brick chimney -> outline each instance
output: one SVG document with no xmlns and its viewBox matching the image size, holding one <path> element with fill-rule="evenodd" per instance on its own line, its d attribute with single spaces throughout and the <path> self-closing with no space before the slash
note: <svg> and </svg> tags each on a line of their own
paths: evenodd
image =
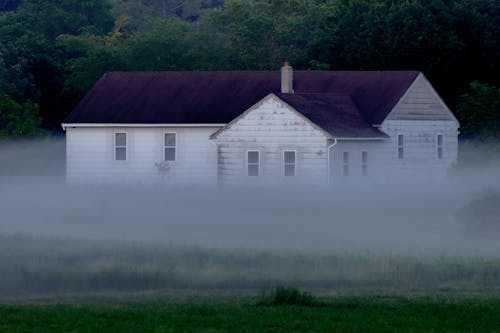
<svg viewBox="0 0 500 333">
<path fill-rule="evenodd" d="M 281 69 L 281 92 L 284 93 L 293 93 L 293 70 L 288 61 L 285 61 L 283 66 Z"/>
</svg>

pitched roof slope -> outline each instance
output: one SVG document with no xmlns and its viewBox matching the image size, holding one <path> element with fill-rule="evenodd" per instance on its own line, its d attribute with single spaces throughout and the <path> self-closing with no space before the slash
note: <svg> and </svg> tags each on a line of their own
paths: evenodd
<svg viewBox="0 0 500 333">
<path fill-rule="evenodd" d="M 228 123 L 270 93 L 280 94 L 280 71 L 208 71 L 206 72 L 112 72 L 104 75 L 65 120 L 65 124 L 78 123 L 94 123 L 98 124 L 115 123 L 133 124 L 178 123 L 195 123 L 199 124 Z M 320 93 L 349 96 L 365 120 L 371 124 L 380 124 L 400 99 L 418 75 L 418 71 L 375 71 L 371 72 L 327 71 L 294 71 L 294 93 Z"/>
<path fill-rule="evenodd" d="M 304 94 L 294 93 L 292 94 L 277 94 L 277 96 L 290 106 L 310 120 L 335 137 L 348 138 L 383 138 L 388 137 L 385 133 L 373 127 L 365 120 L 349 95 L 343 95 L 308 93 Z"/>
</svg>

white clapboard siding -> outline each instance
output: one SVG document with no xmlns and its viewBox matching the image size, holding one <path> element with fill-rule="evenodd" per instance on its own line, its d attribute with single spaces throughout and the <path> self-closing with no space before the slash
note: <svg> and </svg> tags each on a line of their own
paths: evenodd
<svg viewBox="0 0 500 333">
<path fill-rule="evenodd" d="M 312 184 L 326 184 L 328 176 L 327 160 L 327 137 L 324 132 L 274 97 L 269 96 L 260 103 L 242 115 L 217 135 L 215 139 L 218 149 L 219 181 L 223 183 L 296 182 L 306 182 Z M 249 150 L 260 150 L 260 177 L 247 177 L 247 154 Z M 283 151 L 292 150 L 296 151 L 296 177 L 284 177 Z"/>
<path fill-rule="evenodd" d="M 398 179 L 403 178 L 408 180 L 425 178 L 442 179 L 446 176 L 449 170 L 457 161 L 458 135 L 459 123 L 452 113 L 439 96 L 424 75 L 420 74 L 391 112 L 381 126 L 381 130 L 390 136 L 390 139 L 382 144 L 380 154 L 387 162 L 381 165 L 381 177 L 388 179 Z M 404 135 L 404 159 L 398 159 L 398 138 L 400 134 Z M 437 135 L 443 135 L 443 156 L 440 160 L 437 155 Z M 392 172 L 383 172 L 383 169 L 388 169 Z M 390 163 L 393 168 L 388 168 Z"/>
<path fill-rule="evenodd" d="M 423 74 L 419 74 L 402 98 L 387 117 L 386 120 L 427 120 L 450 121 L 455 121 L 458 128 L 458 122 L 446 105 L 439 96 L 430 83 Z"/>
<path fill-rule="evenodd" d="M 217 161 L 216 148 L 209 140 L 209 136 L 219 128 L 142 128 L 91 128 L 80 127 L 74 128 L 68 127 L 66 131 L 67 145 L 67 179 L 69 183 L 103 183 L 110 182 L 159 184 L 164 183 L 178 183 L 215 184 L 217 175 Z M 166 175 L 161 176 L 155 164 L 163 160 L 163 135 L 167 132 L 177 133 L 177 161 L 169 162 L 171 169 Z M 114 161 L 114 136 L 116 132 L 127 132 L 127 161 Z"/>
<path fill-rule="evenodd" d="M 365 182 L 388 182 L 405 180 L 407 181 L 435 179 L 444 179 L 452 166 L 457 162 L 458 132 L 459 123 L 424 76 L 421 73 L 379 128 L 391 138 L 378 141 L 338 141 L 337 145 L 331 148 L 330 161 L 331 183 L 338 184 L 355 182 L 361 180 Z M 404 135 L 404 159 L 398 159 L 398 138 L 399 134 Z M 443 135 L 443 159 L 438 159 L 437 152 L 437 135 Z M 343 152 L 349 152 L 349 175 L 345 176 L 343 172 Z M 367 171 L 367 176 L 362 176 L 362 151 L 368 152 Z"/>
<path fill-rule="evenodd" d="M 458 140 L 457 133 L 458 129 L 455 121 L 392 120 L 386 120 L 382 126 L 382 130 L 392 138 L 384 144 L 381 153 L 393 164 L 396 175 L 407 177 L 414 177 L 422 175 L 426 175 L 432 178 L 443 178 L 451 166 L 457 162 L 457 154 Z M 401 134 L 404 135 L 404 159 L 398 159 L 398 149 L 397 136 Z M 442 159 L 438 159 L 437 154 L 437 135 L 443 135 L 443 155 Z"/>
</svg>

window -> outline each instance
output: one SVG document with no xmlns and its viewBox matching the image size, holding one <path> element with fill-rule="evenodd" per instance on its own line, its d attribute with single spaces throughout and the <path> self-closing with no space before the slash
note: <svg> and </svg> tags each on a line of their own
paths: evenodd
<svg viewBox="0 0 500 333">
<path fill-rule="evenodd" d="M 289 177 L 294 177 L 296 174 L 296 152 L 294 151 L 284 151 L 284 176 Z"/>
<path fill-rule="evenodd" d="M 404 135 L 398 135 L 397 139 L 398 147 L 398 159 L 403 159 L 404 157 Z"/>
<path fill-rule="evenodd" d="M 343 176 L 348 176 L 349 174 L 349 152 L 343 152 Z"/>
<path fill-rule="evenodd" d="M 368 152 L 364 152 L 366 151 L 362 152 L 362 174 L 363 176 L 367 176 L 368 174 Z"/>
<path fill-rule="evenodd" d="M 165 133 L 164 136 L 164 161 L 175 161 L 176 159 L 176 133 Z"/>
<path fill-rule="evenodd" d="M 443 159 L 443 135 L 439 134 L 440 135 L 437 135 L 436 143 L 437 153 L 437 159 Z"/>
<path fill-rule="evenodd" d="M 247 172 L 248 176 L 259 176 L 260 170 L 260 155 L 259 151 L 248 151 L 247 154 Z"/>
<path fill-rule="evenodd" d="M 115 160 L 118 161 L 125 161 L 127 158 L 127 134 L 125 133 L 115 133 Z"/>
</svg>

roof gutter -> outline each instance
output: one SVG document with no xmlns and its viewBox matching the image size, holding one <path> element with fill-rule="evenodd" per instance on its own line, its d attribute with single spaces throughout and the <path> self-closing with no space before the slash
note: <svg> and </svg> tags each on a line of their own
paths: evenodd
<svg viewBox="0 0 500 333">
<path fill-rule="evenodd" d="M 62 123 L 61 125 L 64 131 L 69 127 L 76 127 L 99 128 L 120 127 L 124 127 L 131 128 L 129 127 L 148 128 L 174 127 L 195 127 L 199 128 L 216 127 L 221 127 L 227 125 L 223 123 L 153 123 L 92 123 Z"/>
<path fill-rule="evenodd" d="M 338 138 L 335 140 L 344 141 L 363 141 L 380 140 L 385 140 L 389 138 L 390 137 L 341 137 L 343 138 Z"/>
</svg>

